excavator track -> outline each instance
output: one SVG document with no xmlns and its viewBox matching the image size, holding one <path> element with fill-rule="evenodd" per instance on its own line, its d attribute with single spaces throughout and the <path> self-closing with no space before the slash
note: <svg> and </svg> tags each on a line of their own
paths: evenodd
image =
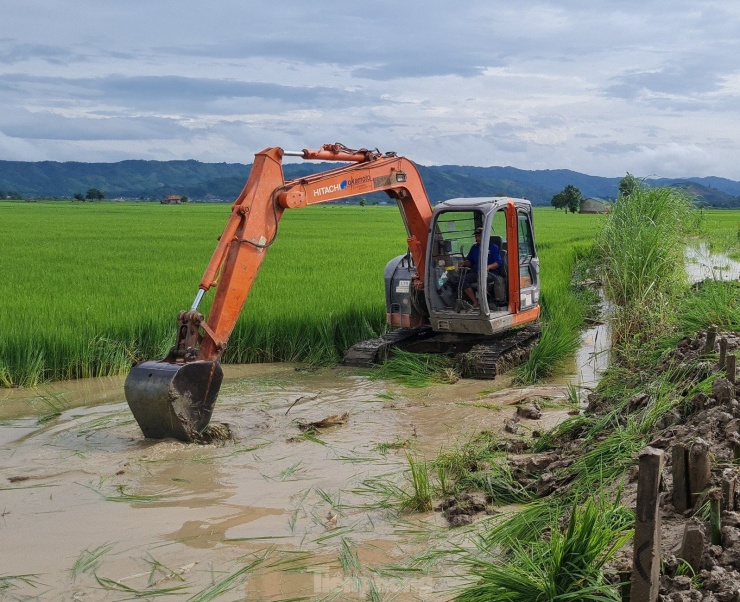
<svg viewBox="0 0 740 602">
<path fill-rule="evenodd" d="M 498 375 L 524 362 L 538 342 L 541 334 L 541 327 L 537 324 L 510 332 L 497 339 L 476 344 L 467 352 L 457 354 L 456 359 L 460 366 L 462 376 L 466 378 L 483 379 L 493 379 Z"/>
<path fill-rule="evenodd" d="M 464 378 L 491 379 L 526 360 L 532 348 L 537 344 L 541 334 L 540 326 L 535 324 L 491 337 L 467 338 L 451 338 L 449 334 L 442 335 L 433 331 L 429 328 L 415 329 L 399 329 L 373 339 L 360 342 L 351 347 L 346 353 L 342 363 L 344 365 L 368 368 L 382 363 L 396 348 L 418 352 L 430 352 L 445 353 L 454 357 Z"/>
<path fill-rule="evenodd" d="M 392 350 L 398 348 L 402 349 L 411 344 L 433 337 L 435 333 L 429 327 L 419 329 L 398 329 L 385 334 L 379 337 L 357 343 L 348 349 L 341 363 L 348 366 L 367 368 L 383 363 Z"/>
</svg>

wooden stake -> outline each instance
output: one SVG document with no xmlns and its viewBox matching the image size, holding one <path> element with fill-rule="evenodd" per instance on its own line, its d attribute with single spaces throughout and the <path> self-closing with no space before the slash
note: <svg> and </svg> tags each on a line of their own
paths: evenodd
<svg viewBox="0 0 740 602">
<path fill-rule="evenodd" d="M 655 602 L 658 596 L 659 586 L 661 533 L 660 529 L 659 488 L 664 459 L 663 451 L 647 446 L 640 455 L 636 507 L 636 514 L 631 595 L 631 602 Z"/>
<path fill-rule="evenodd" d="M 721 372 L 725 367 L 727 352 L 727 346 L 728 342 L 726 337 L 721 337 L 719 344 L 719 356 L 718 367 Z"/>
<path fill-rule="evenodd" d="M 726 360 L 726 372 L 727 378 L 730 383 L 734 385 L 736 384 L 736 354 L 728 354 Z"/>
<path fill-rule="evenodd" d="M 723 471 L 722 480 L 722 489 L 723 509 L 729 511 L 734 511 L 734 505 L 736 482 L 734 475 L 734 469 L 728 468 Z"/>
<path fill-rule="evenodd" d="M 712 545 L 721 545 L 722 541 L 721 534 L 721 503 L 722 499 L 720 491 L 715 489 L 709 493 L 710 507 L 710 529 L 711 537 L 710 537 Z"/>
<path fill-rule="evenodd" d="M 689 564 L 696 574 L 700 572 L 700 567 L 706 544 L 703 525 L 691 522 L 686 525 L 681 546 L 678 557 L 682 559 Z"/>
<path fill-rule="evenodd" d="M 682 513 L 689 509 L 692 501 L 689 495 L 688 470 L 688 451 L 685 445 L 678 442 L 674 444 L 672 451 L 672 468 L 673 486 L 672 501 L 676 511 Z"/>
<path fill-rule="evenodd" d="M 716 341 L 717 331 L 717 325 L 711 325 L 707 331 L 707 338 L 705 344 L 704 350 L 704 354 L 708 354 L 713 353 Z"/>
<path fill-rule="evenodd" d="M 696 439 L 691 446 L 689 453 L 689 459 L 688 463 L 689 471 L 689 483 L 690 507 L 694 506 L 700 494 L 706 490 L 710 483 L 711 479 L 711 459 L 707 442 L 701 439 Z"/>
</svg>

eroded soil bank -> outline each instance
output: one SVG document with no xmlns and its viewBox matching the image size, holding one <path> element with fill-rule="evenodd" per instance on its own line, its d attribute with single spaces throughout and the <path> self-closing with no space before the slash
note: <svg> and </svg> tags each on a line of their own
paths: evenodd
<svg viewBox="0 0 740 602">
<path fill-rule="evenodd" d="M 371 379 L 343 368 L 308 372 L 286 364 L 226 367 L 226 378 L 213 420 L 229 424 L 235 439 L 209 446 L 144 440 L 125 403 L 121 379 L 67 383 L 40 390 L 2 390 L 0 424 L 0 594 L 10 599 L 78 600 L 120 600 L 171 593 L 178 599 L 274 600 L 295 599 L 364 599 L 374 593 L 397 600 L 446 600 L 460 580 L 451 566 L 434 566 L 434 555 L 427 554 L 431 542 L 451 535 L 440 513 L 399 515 L 396 508 L 382 508 L 383 493 L 391 483 L 406 487 L 407 454 L 430 457 L 485 429 L 501 433 L 505 422 L 516 414 L 513 404 L 531 397 L 548 400 L 541 419 L 519 419 L 520 436 L 547 429 L 567 416 L 566 385 L 510 391 L 506 377 L 491 381 L 467 381 L 415 390 Z M 344 424 L 306 434 L 298 424 L 349 413 Z"/>
</svg>

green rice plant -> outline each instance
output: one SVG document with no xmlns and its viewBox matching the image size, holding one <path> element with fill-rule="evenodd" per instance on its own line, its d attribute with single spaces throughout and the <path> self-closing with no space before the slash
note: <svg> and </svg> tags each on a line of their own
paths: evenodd
<svg viewBox="0 0 740 602">
<path fill-rule="evenodd" d="M 13 589 L 15 589 L 20 585 L 26 585 L 35 588 L 41 583 L 37 580 L 38 576 L 37 574 L 22 574 L 20 575 L 0 575 L 0 594 L 6 593 Z"/>
<path fill-rule="evenodd" d="M 44 424 L 60 416 L 69 407 L 61 395 L 50 393 L 39 395 L 39 399 L 48 410 L 38 420 L 38 424 Z"/>
<path fill-rule="evenodd" d="M 116 580 L 100 576 L 96 574 L 95 577 L 97 582 L 104 590 L 123 593 L 127 594 L 132 599 L 149 599 L 161 596 L 168 596 L 187 592 L 188 586 L 183 584 L 164 588 L 150 588 L 138 589 L 124 584 Z"/>
<path fill-rule="evenodd" d="M 580 345 L 580 328 L 582 324 L 582 315 L 552 310 L 552 314 L 543 325 L 541 338 L 538 344 L 531 352 L 528 359 L 518 370 L 519 381 L 526 383 L 533 383 L 548 377 L 562 370 L 566 361 L 571 358 Z"/>
<path fill-rule="evenodd" d="M 74 581 L 78 575 L 86 573 L 95 573 L 99 567 L 103 557 L 112 550 L 113 544 L 104 544 L 92 550 L 87 549 L 82 552 L 75 562 L 71 570 L 72 581 Z"/>
<path fill-rule="evenodd" d="M 268 557 L 273 552 L 272 547 L 260 554 L 254 556 L 255 557 L 242 567 L 231 573 L 215 581 L 197 593 L 187 599 L 186 602 L 210 602 L 232 591 L 237 587 L 244 583 L 251 573 L 264 564 Z"/>
<path fill-rule="evenodd" d="M 422 387 L 437 383 L 449 383 L 456 382 L 459 378 L 452 359 L 443 355 L 414 353 L 401 350 L 397 350 L 380 366 L 370 374 L 373 379 L 391 379 L 396 380 L 410 387 Z"/>
<path fill-rule="evenodd" d="M 397 473 L 382 475 L 365 480 L 358 486 L 351 490 L 354 494 L 373 498 L 373 503 L 356 507 L 368 509 L 384 508 L 389 509 L 396 509 L 400 512 L 429 512 L 432 508 L 432 499 L 434 492 L 429 473 L 430 468 L 427 462 L 407 454 L 409 469 L 403 473 L 403 482 L 401 482 Z"/>
<path fill-rule="evenodd" d="M 401 509 L 416 512 L 427 512 L 432 510 L 432 496 L 433 488 L 430 481 L 428 464 L 423 460 L 415 458 L 407 453 L 407 460 L 409 464 L 409 478 L 412 488 L 412 492 L 404 497 L 401 504 Z"/>
<path fill-rule="evenodd" d="M 433 466 L 439 475 L 438 479 L 446 495 L 454 495 L 462 491 L 474 490 L 485 492 L 494 503 L 522 503 L 532 498 L 530 494 L 514 477 L 501 449 L 501 442 L 497 436 L 490 432 L 484 431 L 473 437 L 461 445 L 447 450 L 439 455 L 433 462 Z"/>
<path fill-rule="evenodd" d="M 184 583 L 185 581 L 181 574 L 189 569 L 184 568 L 177 571 L 171 569 L 151 556 L 150 556 L 144 560 L 150 565 L 150 571 L 148 579 L 148 587 L 153 587 L 164 581 L 173 580 L 173 579 Z M 189 566 L 194 566 L 194 562 Z"/>
<path fill-rule="evenodd" d="M 576 438 L 586 431 L 590 430 L 595 421 L 594 417 L 586 414 L 578 414 L 567 418 L 551 429 L 545 432 L 535 443 L 533 447 L 533 452 L 538 453 L 552 449 L 562 440 L 570 440 Z"/>
<path fill-rule="evenodd" d="M 362 572 L 362 568 L 357 551 L 357 546 L 350 540 L 342 536 L 340 542 L 339 561 L 343 574 L 350 577 L 359 577 Z"/>
<path fill-rule="evenodd" d="M 508 554 L 499 560 L 492 560 L 485 555 L 464 557 L 462 561 L 469 565 L 474 582 L 465 588 L 455 599 L 460 602 L 485 602 L 580 601 L 616 602 L 621 599 L 616 588 L 608 583 L 604 576 L 604 566 L 631 537 L 631 529 L 622 522 L 615 522 L 614 517 L 618 502 L 610 506 L 602 502 L 590 500 L 581 507 L 573 505 L 566 530 L 561 530 L 558 519 L 549 523 L 549 539 L 522 542 L 510 539 Z"/>
<path fill-rule="evenodd" d="M 174 341 L 177 313 L 191 304 L 204 269 L 231 209 L 228 205 L 190 203 L 176 213 L 158 204 L 126 203 L 75 204 L 63 203 L 2 203 L 7 235 L 2 244 L 7 267 L 1 292 L 6 315 L 14 317 L 0 339 L 0 386 L 32 386 L 44 381 L 120 374 L 136 361 L 163 357 Z M 305 361 L 320 364 L 336 361 L 350 345 L 386 331 L 382 270 L 389 259 L 406 251 L 406 233 L 396 208 L 388 207 L 361 208 L 327 205 L 286 212 L 280 224 L 281 234 L 267 255 L 224 354 L 224 362 Z M 574 253 L 590 244 L 602 216 L 568 215 L 549 209 L 536 209 L 537 244 L 542 266 L 543 314 L 555 308 L 562 282 L 569 283 Z M 206 315 L 213 297 L 209 291 L 200 308 Z M 41 221 L 46 225 L 43 233 L 34 226 Z"/>
</svg>

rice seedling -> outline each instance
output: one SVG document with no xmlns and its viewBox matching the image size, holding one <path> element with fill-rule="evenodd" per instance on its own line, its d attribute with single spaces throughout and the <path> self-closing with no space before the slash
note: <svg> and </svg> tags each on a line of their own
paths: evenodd
<svg viewBox="0 0 740 602">
<path fill-rule="evenodd" d="M 431 510 L 434 490 L 430 477 L 430 467 L 427 462 L 407 454 L 408 470 L 404 471 L 402 481 L 397 473 L 386 474 L 363 480 L 360 485 L 350 491 L 357 495 L 374 498 L 371 503 L 355 507 L 367 509 L 395 509 L 401 512 L 426 512 Z"/>
<path fill-rule="evenodd" d="M 0 594 L 6 593 L 22 584 L 35 588 L 40 585 L 37 574 L 23 574 L 19 575 L 0 575 Z"/>
<path fill-rule="evenodd" d="M 150 556 L 144 560 L 150 565 L 150 569 L 147 586 L 151 588 L 166 581 L 173 580 L 185 582 L 183 574 L 189 571 L 197 563 L 191 563 L 185 567 L 175 570 L 171 569 L 154 558 Z"/>
<path fill-rule="evenodd" d="M 38 425 L 42 425 L 53 420 L 58 417 L 69 407 L 61 395 L 56 395 L 52 393 L 46 393 L 38 398 L 48 410 L 37 421 Z"/>
<path fill-rule="evenodd" d="M 95 573 L 99 567 L 102 560 L 105 555 L 112 550 L 113 544 L 104 544 L 92 550 L 87 549 L 82 552 L 75 562 L 71 570 L 71 575 L 73 582 L 79 574 L 89 573 Z"/>
<path fill-rule="evenodd" d="M 294 475 L 299 474 L 305 470 L 305 468 L 302 461 L 299 461 L 284 469 L 280 474 L 276 480 L 281 481 L 298 480 L 296 476 L 294 479 Z"/>
<path fill-rule="evenodd" d="M 405 510 L 417 512 L 427 512 L 432 510 L 432 487 L 429 476 L 429 469 L 427 463 L 421 459 L 416 459 L 408 453 L 407 458 L 409 465 L 409 477 L 412 487 L 412 492 L 404 497 L 401 504 L 401 510 Z"/>
<path fill-rule="evenodd" d="M 558 520 L 549 522 L 549 539 L 522 542 L 513 539 L 509 540 L 508 554 L 499 560 L 474 555 L 461 558 L 469 565 L 474 583 L 466 587 L 455 599 L 461 602 L 519 602 L 568 600 L 599 601 L 620 600 L 619 592 L 604 577 L 604 566 L 617 550 L 631 538 L 631 530 L 626 524 L 613 520 L 619 505 L 615 502 L 611 507 L 602 502 L 590 501 L 581 507 L 573 505 L 566 530 L 561 530 Z"/>
<path fill-rule="evenodd" d="M 402 449 L 406 449 L 411 446 L 411 442 L 408 438 L 403 440 L 397 440 L 392 442 L 382 443 L 378 444 L 373 447 L 373 450 L 376 451 L 382 455 L 387 455 L 390 451 Z"/>
<path fill-rule="evenodd" d="M 351 577 L 357 577 L 361 575 L 362 569 L 357 550 L 357 546 L 350 540 L 344 537 L 342 537 L 340 541 L 339 560 L 340 566 L 344 575 Z"/>
<path fill-rule="evenodd" d="M 242 567 L 227 575 L 218 579 L 214 579 L 212 583 L 187 599 L 186 602 L 210 602 L 215 599 L 232 591 L 246 581 L 251 573 L 264 564 L 268 557 L 273 553 L 273 548 L 269 549 L 257 555 Z"/>
<path fill-rule="evenodd" d="M 103 590 L 124 593 L 134 599 L 150 599 L 156 597 L 187 593 L 189 586 L 185 584 L 162 588 L 151 588 L 149 587 L 141 589 L 135 588 L 116 580 L 100 576 L 96 574 L 95 579 Z"/>
<path fill-rule="evenodd" d="M 166 493 L 149 495 L 129 493 L 126 489 L 125 485 L 120 484 L 116 488 L 118 495 L 112 495 L 106 494 L 95 488 L 87 485 L 86 487 L 97 493 L 107 501 L 123 503 L 144 503 L 160 501 L 165 497 Z M 100 483 L 102 486 L 102 478 Z"/>
<path fill-rule="evenodd" d="M 378 379 L 389 379 L 396 380 L 410 387 L 424 387 L 434 383 L 453 383 L 460 379 L 452 359 L 444 355 L 420 354 L 398 350 L 380 366 L 370 373 L 371 378 Z"/>
<path fill-rule="evenodd" d="M 485 492 L 494 503 L 522 503 L 531 498 L 531 494 L 512 476 L 511 469 L 505 459 L 504 448 L 501 441 L 493 433 L 484 431 L 458 447 L 445 451 L 436 458 L 433 464 L 437 471 L 438 479 L 448 494 L 453 495 L 462 491 L 475 490 Z"/>
</svg>

